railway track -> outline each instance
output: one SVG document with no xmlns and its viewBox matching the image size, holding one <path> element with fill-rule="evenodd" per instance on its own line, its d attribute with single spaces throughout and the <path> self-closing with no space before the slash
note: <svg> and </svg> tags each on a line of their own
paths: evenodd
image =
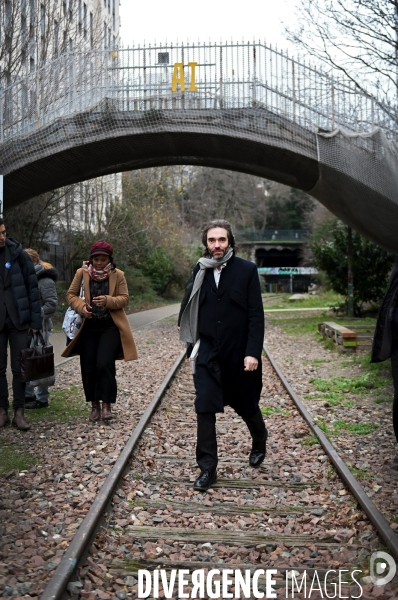
<svg viewBox="0 0 398 600">
<path fill-rule="evenodd" d="M 274 590 L 278 598 L 323 598 L 328 597 L 347 598 L 372 598 L 380 596 L 366 576 L 372 553 L 383 548 L 398 560 L 397 536 L 357 482 L 292 390 L 265 347 L 263 396 L 261 404 L 270 434 L 265 462 L 258 470 L 248 467 L 250 440 L 244 422 L 229 408 L 217 420 L 219 451 L 218 482 L 205 494 L 193 491 L 192 484 L 196 477 L 194 389 L 189 365 L 180 356 L 152 400 L 104 484 L 47 586 L 41 600 L 76 598 L 94 599 L 157 597 L 156 587 L 149 592 L 149 573 L 153 586 L 158 579 L 161 598 L 164 586 L 173 588 L 175 570 L 189 569 L 187 594 L 192 587 L 191 573 L 216 570 L 213 583 L 214 597 L 227 597 L 222 590 L 222 570 L 245 572 L 250 579 L 257 573 L 256 587 L 266 596 Z M 393 583 L 382 591 L 386 598 L 398 598 Z M 183 597 L 176 584 L 172 598 Z M 232 597 L 245 597 L 232 587 Z M 139 572 L 141 572 L 142 589 L 139 595 Z"/>
</svg>

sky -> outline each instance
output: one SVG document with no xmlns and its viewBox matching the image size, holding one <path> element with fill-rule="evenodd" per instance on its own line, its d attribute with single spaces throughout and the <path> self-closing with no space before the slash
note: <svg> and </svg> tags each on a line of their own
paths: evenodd
<svg viewBox="0 0 398 600">
<path fill-rule="evenodd" d="M 294 11 L 297 0 L 246 0 L 238 3 L 231 0 L 201 0 L 195 3 L 184 0 L 120 0 L 121 38 L 123 47 L 146 43 L 161 42 L 206 42 L 210 40 L 214 42 L 225 41 L 241 41 L 266 40 L 267 44 L 277 45 L 279 49 L 287 49 L 292 50 L 293 46 L 287 41 L 284 32 L 284 26 L 294 24 Z"/>
</svg>

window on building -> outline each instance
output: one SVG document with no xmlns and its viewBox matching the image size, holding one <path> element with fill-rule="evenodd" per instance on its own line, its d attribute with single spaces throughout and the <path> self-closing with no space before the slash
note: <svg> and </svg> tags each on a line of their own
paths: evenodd
<svg viewBox="0 0 398 600">
<path fill-rule="evenodd" d="M 92 12 L 90 12 L 90 48 L 93 49 L 94 43 L 94 16 Z"/>
<path fill-rule="evenodd" d="M 106 50 L 107 46 L 107 29 L 106 22 L 104 22 L 104 35 L 103 33 L 104 41 L 104 47 Z"/>
<path fill-rule="evenodd" d="M 73 14 L 74 4 L 74 0 L 69 0 L 69 20 L 72 21 L 73 21 Z"/>
<path fill-rule="evenodd" d="M 10 41 L 11 39 L 12 34 L 13 30 L 12 5 L 11 0 L 5 0 L 4 6 L 5 10 L 4 19 L 4 26 L 5 38 L 7 41 L 7 37 Z"/>
<path fill-rule="evenodd" d="M 111 45 L 112 35 L 111 28 L 108 28 L 108 46 L 110 49 Z"/>
<path fill-rule="evenodd" d="M 26 44 L 27 38 L 27 15 L 26 4 L 26 0 L 21 0 L 21 42 L 23 46 Z M 1 40 L 0 38 L 0 42 L 1 44 Z"/>
<path fill-rule="evenodd" d="M 40 30 L 42 41 L 44 41 L 45 33 L 45 21 L 46 15 L 45 10 L 45 6 L 46 5 L 42 4 L 40 6 Z"/>
<path fill-rule="evenodd" d="M 108 13 L 110 14 L 111 11 L 110 0 L 108 0 Z"/>
<path fill-rule="evenodd" d="M 83 5 L 83 27 L 84 33 L 83 31 L 84 39 L 87 39 L 87 5 L 85 2 Z"/>
<path fill-rule="evenodd" d="M 25 3 L 21 5 L 21 44 L 24 52 L 26 51 L 25 46 L 27 42 L 27 22 L 26 7 L 26 3 Z M 0 45 L 1 43 L 1 32 L 0 34 Z M 0 29 L 1 31 L 1 26 Z"/>
<path fill-rule="evenodd" d="M 56 19 L 54 22 L 54 55 L 57 56 L 59 55 L 59 23 Z"/>
<path fill-rule="evenodd" d="M 34 26 L 35 14 L 35 0 L 30 0 L 29 5 L 30 19 L 30 23 L 31 27 Z"/>
<path fill-rule="evenodd" d="M 79 33 L 83 32 L 82 31 L 82 0 L 78 0 L 78 23 Z"/>
<path fill-rule="evenodd" d="M 45 35 L 46 33 L 46 21 L 45 23 L 46 16 L 45 5 L 41 3 L 40 8 L 40 31 L 41 53 L 41 59 L 43 60 L 45 59 L 46 45 Z"/>
<path fill-rule="evenodd" d="M 113 28 L 114 32 L 116 29 L 116 11 L 115 0 L 113 0 L 112 12 Z"/>
<path fill-rule="evenodd" d="M 63 15 L 66 16 L 67 10 L 67 0 L 63 0 Z"/>
</svg>

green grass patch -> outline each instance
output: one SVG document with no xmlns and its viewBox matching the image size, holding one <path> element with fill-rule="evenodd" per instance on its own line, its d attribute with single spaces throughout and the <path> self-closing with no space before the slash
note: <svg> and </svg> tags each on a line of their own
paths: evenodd
<svg viewBox="0 0 398 600">
<path fill-rule="evenodd" d="M 392 522 L 397 523 L 398 523 L 398 515 L 393 515 L 391 518 Z"/>
<path fill-rule="evenodd" d="M 309 382 L 313 384 L 317 391 L 337 394 L 348 393 L 354 393 L 358 394 L 366 392 L 367 390 L 384 387 L 388 382 L 388 380 L 380 377 L 374 371 L 369 371 L 356 377 L 346 377 L 338 376 L 327 379 L 310 378 Z"/>
<path fill-rule="evenodd" d="M 279 326 L 283 329 L 285 333 L 295 336 L 311 335 L 319 341 L 321 338 L 318 332 L 318 323 L 319 323 L 327 319 L 326 313 L 316 316 L 306 317 L 299 317 L 271 319 Z M 270 318 L 268 314 L 266 319 Z"/>
<path fill-rule="evenodd" d="M 344 432 L 348 432 L 357 435 L 367 435 L 373 432 L 378 429 L 378 425 L 373 423 L 355 423 L 349 422 L 342 420 L 337 420 L 333 423 L 333 427 L 328 427 L 324 420 L 325 419 L 317 419 L 318 426 L 325 434 L 338 436 Z"/>
<path fill-rule="evenodd" d="M 348 467 L 350 471 L 357 479 L 361 479 L 370 477 L 370 473 L 364 470 L 358 469 L 354 467 L 350 466 Z"/>
<path fill-rule="evenodd" d="M 270 406 L 265 407 L 261 408 L 261 413 L 264 415 L 269 416 L 276 413 L 281 413 L 283 412 L 281 409 Z"/>
<path fill-rule="evenodd" d="M 350 423 L 343 420 L 338 420 L 333 423 L 335 429 L 338 431 L 347 431 L 354 434 L 361 435 L 367 435 L 373 432 L 378 429 L 378 425 L 374 423 Z"/>
<path fill-rule="evenodd" d="M 316 444 L 319 443 L 317 437 L 314 435 L 310 435 L 308 436 L 302 440 L 302 445 L 307 446 L 311 446 Z"/>
<path fill-rule="evenodd" d="M 28 422 L 33 423 L 47 421 L 65 421 L 73 418 L 84 417 L 88 415 L 89 410 L 85 398 L 82 386 L 77 386 L 73 385 L 66 389 L 53 391 L 50 389 L 49 407 L 45 409 L 25 410 L 25 416 Z"/>
<path fill-rule="evenodd" d="M 274 297 L 272 303 L 266 303 L 263 308 L 268 309 L 293 308 L 319 308 L 337 305 L 345 299 L 340 295 L 332 291 L 326 291 L 321 293 L 312 296 L 312 295 L 305 299 L 292 302 L 288 301 L 292 294 L 288 293 L 280 294 Z"/>
<path fill-rule="evenodd" d="M 358 365 L 363 369 L 371 372 L 376 376 L 381 378 L 390 377 L 392 378 L 391 371 L 391 365 L 390 361 L 386 361 L 379 363 L 370 363 L 371 355 L 369 351 L 369 353 L 352 355 L 351 364 Z"/>
<path fill-rule="evenodd" d="M 12 470 L 24 471 L 29 469 L 35 464 L 39 463 L 39 458 L 29 453 L 17 444 L 9 444 L 9 440 L 6 438 L 2 438 L 2 444 L 0 448 L 0 476 Z"/>
<path fill-rule="evenodd" d="M 374 398 L 374 402 L 377 404 L 381 404 L 387 402 L 392 403 L 393 401 L 393 397 L 392 395 L 388 397 L 384 396 L 378 396 Z"/>
<path fill-rule="evenodd" d="M 350 400 L 347 400 L 342 402 L 342 405 L 348 408 L 351 408 L 355 406 L 355 402 Z"/>
</svg>

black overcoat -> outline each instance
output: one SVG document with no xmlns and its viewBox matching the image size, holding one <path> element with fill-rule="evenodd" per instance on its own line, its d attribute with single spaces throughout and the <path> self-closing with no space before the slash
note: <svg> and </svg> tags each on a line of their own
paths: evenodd
<svg viewBox="0 0 398 600">
<path fill-rule="evenodd" d="M 231 405 L 241 416 L 250 417 L 257 413 L 262 385 L 262 369 L 261 359 L 264 335 L 264 316 L 259 279 L 256 265 L 249 261 L 233 256 L 222 270 L 218 288 L 215 283 L 213 269 L 207 269 L 200 292 L 199 303 L 198 334 L 201 341 L 194 378 L 196 393 L 195 409 L 197 413 L 212 412 L 224 412 L 224 405 Z M 198 264 L 194 269 L 187 286 L 180 312 L 180 320 L 191 293 L 193 280 L 199 269 Z M 259 365 L 256 371 L 244 372 L 244 359 L 247 355 L 259 359 Z"/>
<path fill-rule="evenodd" d="M 26 326 L 26 328 L 41 329 L 42 323 L 41 309 L 37 277 L 33 263 L 29 255 L 24 251 L 20 242 L 10 237 L 6 237 L 6 244 L 10 257 L 10 266 L 9 270 L 13 302 L 16 310 L 16 313 L 19 323 L 14 323 L 18 328 Z"/>
<path fill-rule="evenodd" d="M 398 257 L 396 257 L 394 266 L 390 278 L 388 287 L 380 308 L 376 325 L 375 333 L 372 346 L 371 361 L 373 363 L 381 362 L 391 357 L 393 337 L 392 332 L 394 313 L 397 305 L 398 283 Z"/>
</svg>

